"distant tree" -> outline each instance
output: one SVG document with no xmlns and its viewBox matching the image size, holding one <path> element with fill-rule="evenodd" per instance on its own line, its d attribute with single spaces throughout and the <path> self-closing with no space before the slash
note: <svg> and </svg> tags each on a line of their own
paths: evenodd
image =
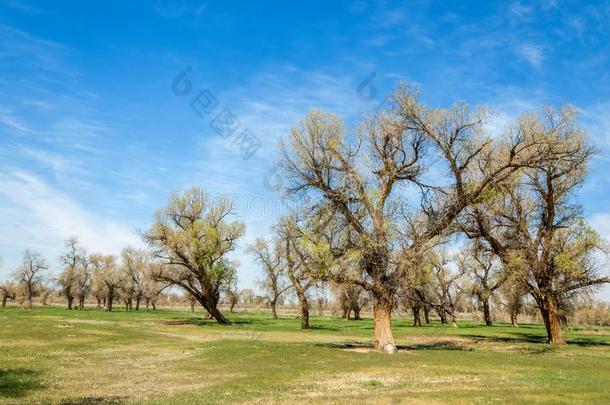
<svg viewBox="0 0 610 405">
<path fill-rule="evenodd" d="M 476 242 L 469 247 L 466 254 L 461 263 L 465 272 L 469 276 L 472 281 L 470 291 L 477 299 L 482 308 L 484 321 L 487 326 L 492 326 L 493 322 L 491 314 L 490 303 L 491 299 L 494 294 L 502 285 L 506 279 L 506 275 L 503 271 L 501 263 L 498 263 L 497 259 L 493 253 L 487 250 L 480 244 Z"/>
<path fill-rule="evenodd" d="M 249 246 L 248 251 L 253 254 L 257 263 L 263 268 L 264 276 L 259 282 L 260 286 L 266 294 L 267 300 L 272 312 L 272 317 L 278 320 L 277 305 L 283 294 L 292 287 L 286 278 L 286 264 L 282 259 L 281 242 L 279 239 L 268 241 L 262 238 L 257 238 L 254 244 Z"/>
<path fill-rule="evenodd" d="M 39 253 L 34 251 L 26 250 L 24 253 L 22 263 L 17 270 L 14 275 L 16 282 L 23 290 L 27 307 L 32 309 L 32 304 L 33 298 L 37 293 L 43 278 L 43 273 L 48 267 L 45 261 Z"/>
<path fill-rule="evenodd" d="M 112 311 L 113 307 L 113 303 L 118 294 L 120 287 L 124 281 L 125 276 L 121 271 L 117 261 L 117 257 L 113 255 L 102 255 L 96 254 L 89 257 L 94 268 L 94 272 L 96 280 L 99 284 L 98 288 L 102 288 L 105 293 L 106 311 Z"/>
<path fill-rule="evenodd" d="M 310 290 L 316 286 L 317 279 L 313 273 L 315 273 L 314 269 L 318 264 L 315 257 L 314 258 L 306 245 L 308 241 L 302 235 L 304 231 L 303 226 L 307 226 L 306 223 L 302 224 L 298 216 L 294 213 L 283 218 L 278 226 L 278 238 L 282 241 L 283 247 L 282 253 L 286 264 L 286 272 L 301 306 L 301 329 L 309 329 L 309 298 Z"/>
<path fill-rule="evenodd" d="M 156 213 L 153 225 L 143 236 L 155 255 L 163 264 L 155 275 L 156 279 L 180 287 L 197 299 L 202 306 L 218 323 L 225 324 L 231 323 L 217 308 L 221 291 L 225 288 L 227 280 L 231 280 L 235 272 L 235 266 L 226 259 L 226 255 L 234 249 L 237 241 L 244 233 L 246 227 L 239 221 L 228 222 L 228 218 L 233 210 L 231 201 L 224 198 L 212 200 L 199 188 L 193 188 L 181 194 L 172 194 L 167 206 Z"/>
<path fill-rule="evenodd" d="M 73 301 L 77 294 L 77 279 L 82 276 L 81 268 L 83 260 L 86 260 L 86 252 L 79 244 L 77 237 L 73 236 L 65 240 L 65 250 L 59 259 L 63 270 L 59 276 L 57 281 L 61 288 L 63 294 L 67 301 L 67 307 L 71 310 L 73 306 Z"/>
<path fill-rule="evenodd" d="M 8 300 L 16 300 L 16 293 L 17 289 L 16 285 L 9 281 L 4 281 L 6 282 L 0 283 L 0 296 L 1 308 L 5 308 Z"/>
<path fill-rule="evenodd" d="M 149 262 L 148 254 L 144 250 L 127 247 L 121 252 L 122 264 L 122 270 L 124 273 L 124 282 L 121 287 L 128 309 L 132 309 L 132 304 L 135 299 L 135 310 L 139 310 L 141 301 L 143 296 L 146 278 L 145 272 Z"/>
</svg>

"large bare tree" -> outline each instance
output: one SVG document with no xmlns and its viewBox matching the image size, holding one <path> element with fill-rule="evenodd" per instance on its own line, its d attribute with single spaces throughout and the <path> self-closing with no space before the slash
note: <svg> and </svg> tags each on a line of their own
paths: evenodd
<svg viewBox="0 0 610 405">
<path fill-rule="evenodd" d="M 232 202 L 225 198 L 211 200 L 201 188 L 193 188 L 183 193 L 175 193 L 171 195 L 167 206 L 156 213 L 153 225 L 143 236 L 155 255 L 162 263 L 155 275 L 156 279 L 182 288 L 196 299 L 209 314 L 219 323 L 226 324 L 231 323 L 218 309 L 220 294 L 228 280 L 232 279 L 235 269 L 234 265 L 226 259 L 227 254 L 235 248 L 237 240 L 244 234 L 245 228 L 244 224 L 238 221 L 229 221 L 233 208 Z"/>
<path fill-rule="evenodd" d="M 112 311 L 113 307 L 113 303 L 118 294 L 119 290 L 125 279 L 125 275 L 121 270 L 116 256 L 112 255 L 106 255 L 94 254 L 89 257 L 94 270 L 95 283 L 100 290 L 98 293 L 105 295 L 106 311 Z"/>
<path fill-rule="evenodd" d="M 574 193 L 584 180 L 588 164 L 595 150 L 588 144 L 584 131 L 578 127 L 574 108 L 547 108 L 540 114 L 529 114 L 522 117 L 518 126 L 520 132 L 544 142 L 541 150 L 550 151 L 554 159 L 544 159 L 525 168 L 513 182 L 497 187 L 497 193 L 468 210 L 463 228 L 468 236 L 484 240 L 492 251 L 502 260 L 511 277 L 526 288 L 537 304 L 545 324 L 549 343 L 562 345 L 565 341 L 562 330 L 562 301 L 579 292 L 594 286 L 610 282 L 610 278 L 602 274 L 595 258 L 595 252 L 603 250 L 603 241 L 584 221 L 581 206 L 574 199 Z"/>
<path fill-rule="evenodd" d="M 518 134 L 500 139 L 487 132 L 484 110 L 471 111 L 465 104 L 457 104 L 449 109 L 429 108 L 418 100 L 417 92 L 401 85 L 394 94 L 394 101 L 388 109 L 364 121 L 357 132 L 349 131 L 337 116 L 317 111 L 310 112 L 292 131 L 287 144 L 282 146 L 284 176 L 287 180 L 286 194 L 300 198 L 307 196 L 313 209 L 335 217 L 334 223 L 350 229 L 354 246 L 349 252 L 358 256 L 358 264 L 362 271 L 359 277 L 348 276 L 339 270 L 333 274 L 336 282 L 360 285 L 371 294 L 373 301 L 374 323 L 374 342 L 377 349 L 392 353 L 396 351 L 391 326 L 391 315 L 397 291 L 413 264 L 414 257 L 432 241 L 445 233 L 463 210 L 483 198 L 492 187 L 508 178 L 539 154 L 532 139 L 527 139 Z"/>
</svg>

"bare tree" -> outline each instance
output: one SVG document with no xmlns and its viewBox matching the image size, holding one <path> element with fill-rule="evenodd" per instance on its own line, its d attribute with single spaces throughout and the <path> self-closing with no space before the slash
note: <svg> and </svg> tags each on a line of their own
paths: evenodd
<svg viewBox="0 0 610 405">
<path fill-rule="evenodd" d="M 537 138 L 542 144 L 541 150 L 555 158 L 542 160 L 528 166 L 513 182 L 497 188 L 500 195 L 476 206 L 468 212 L 465 230 L 470 237 L 484 239 L 491 249 L 501 259 L 512 276 L 526 287 L 529 294 L 534 298 L 544 321 L 549 343 L 565 344 L 562 329 L 562 301 L 571 295 L 597 285 L 610 282 L 610 277 L 601 275 L 594 254 L 602 249 L 603 241 L 583 220 L 582 207 L 573 200 L 574 192 L 582 183 L 594 149 L 588 145 L 584 131 L 577 126 L 575 111 L 570 108 L 549 108 L 539 115 L 528 114 L 519 121 L 518 131 L 528 136 Z"/>
<path fill-rule="evenodd" d="M 464 268 L 464 271 L 472 278 L 471 292 L 477 299 L 482 308 L 484 321 L 487 326 L 492 326 L 493 322 L 491 314 L 490 301 L 493 295 L 502 285 L 506 279 L 506 275 L 494 254 L 486 249 L 479 243 L 474 242 L 469 248 L 466 255 L 460 263 Z"/>
<path fill-rule="evenodd" d="M 147 254 L 144 250 L 128 247 L 123 249 L 121 254 L 122 260 L 122 270 L 125 275 L 125 281 L 121 287 L 128 309 L 132 309 L 133 302 L 135 299 L 135 310 L 139 310 L 141 301 L 143 297 L 146 278 L 146 269 L 149 265 L 149 259 Z"/>
<path fill-rule="evenodd" d="M 65 252 L 61 255 L 59 259 L 63 269 L 57 280 L 67 301 L 67 307 L 71 310 L 73 306 L 73 302 L 76 297 L 76 287 L 77 279 L 83 275 L 79 272 L 83 260 L 86 256 L 84 249 L 80 246 L 77 237 L 73 236 L 65 240 Z"/>
<path fill-rule="evenodd" d="M 286 279 L 286 265 L 282 259 L 281 245 L 279 240 L 274 240 L 268 241 L 262 238 L 257 238 L 254 244 L 248 247 L 248 251 L 255 256 L 255 260 L 262 266 L 264 273 L 264 277 L 259 283 L 261 287 L 266 293 L 268 302 L 271 309 L 273 318 L 278 320 L 277 305 L 283 294 L 292 287 Z"/>
<path fill-rule="evenodd" d="M 33 298 L 36 294 L 42 280 L 43 273 L 48 267 L 40 254 L 34 251 L 26 250 L 24 253 L 22 263 L 14 274 L 16 282 L 20 285 L 24 292 L 28 308 L 32 308 L 32 302 Z"/>
<path fill-rule="evenodd" d="M 17 287 L 12 282 L 6 281 L 0 284 L 0 298 L 1 308 L 5 308 L 8 300 L 16 300 L 16 293 Z"/>
<path fill-rule="evenodd" d="M 115 255 L 102 255 L 96 254 L 89 257 L 94 268 L 94 272 L 96 280 L 99 284 L 99 287 L 102 288 L 105 295 L 106 311 L 112 311 L 113 307 L 113 303 L 118 294 L 119 289 L 124 281 L 125 277 L 121 271 Z"/>
<path fill-rule="evenodd" d="M 283 246 L 282 253 L 286 262 L 286 272 L 300 304 L 301 310 L 301 329 L 309 329 L 309 298 L 310 290 L 316 286 L 316 281 L 311 272 L 316 265 L 315 257 L 314 259 L 308 249 L 303 247 L 304 240 L 302 236 L 302 230 L 299 225 L 300 220 L 295 213 L 283 218 L 278 227 L 278 237 L 282 242 Z"/>
<path fill-rule="evenodd" d="M 419 101 L 415 92 L 408 87 L 399 87 L 389 109 L 365 121 L 356 135 L 349 133 L 337 116 L 314 111 L 292 130 L 288 146 L 282 146 L 284 174 L 289 183 L 286 188 L 287 194 L 298 197 L 308 196 L 312 209 L 336 217 L 335 223 L 348 228 L 354 248 L 349 250 L 349 255 L 358 254 L 362 277 L 353 278 L 340 271 L 325 275 L 340 283 L 360 285 L 371 294 L 373 301 L 375 348 L 391 353 L 396 351 L 391 326 L 391 314 L 397 291 L 412 267 L 413 258 L 432 241 L 446 232 L 464 209 L 480 200 L 491 187 L 505 180 L 537 155 L 526 138 L 515 136 L 501 142 L 486 132 L 484 111 L 471 112 L 465 104 L 459 104 L 449 109 L 431 109 Z M 428 167 L 433 167 L 444 175 L 426 176 Z M 408 199 L 415 200 L 412 205 L 403 204 L 408 189 Z"/>
<path fill-rule="evenodd" d="M 182 194 L 172 194 L 167 206 L 156 213 L 154 222 L 149 231 L 144 234 L 144 239 L 153 250 L 154 255 L 163 263 L 155 274 L 156 279 L 182 288 L 194 297 L 218 323 L 225 324 L 231 323 L 217 308 L 220 297 L 220 293 L 235 273 L 235 266 L 226 259 L 226 255 L 234 249 L 237 241 L 244 234 L 245 226 L 239 221 L 227 222 L 228 217 L 232 214 L 232 202 L 224 198 L 211 201 L 201 188 L 194 188 Z"/>
</svg>

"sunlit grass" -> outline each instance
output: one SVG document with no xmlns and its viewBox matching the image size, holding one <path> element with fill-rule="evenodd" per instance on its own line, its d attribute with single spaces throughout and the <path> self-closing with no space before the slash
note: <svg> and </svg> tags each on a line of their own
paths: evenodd
<svg viewBox="0 0 610 405">
<path fill-rule="evenodd" d="M 544 343 L 544 329 L 539 325 L 485 327 L 477 323 L 462 322 L 459 328 L 434 323 L 420 328 L 411 328 L 409 319 L 395 321 L 395 336 L 401 352 L 391 356 L 369 351 L 372 326 L 371 320 L 349 321 L 328 317 L 312 317 L 312 330 L 300 331 L 300 321 L 292 316 L 273 321 L 268 313 L 232 313 L 233 326 L 223 326 L 202 319 L 201 314 L 174 311 L 104 312 L 94 310 L 72 311 L 55 308 L 42 308 L 29 311 L 16 308 L 0 309 L 0 403 L 183 403 L 248 402 L 423 403 L 479 403 L 500 402 L 605 403 L 610 396 L 610 328 L 571 328 L 567 334 L 570 345 L 556 349 Z"/>
</svg>

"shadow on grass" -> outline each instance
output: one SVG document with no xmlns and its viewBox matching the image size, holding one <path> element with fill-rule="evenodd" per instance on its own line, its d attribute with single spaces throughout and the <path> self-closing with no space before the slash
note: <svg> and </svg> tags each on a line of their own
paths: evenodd
<svg viewBox="0 0 610 405">
<path fill-rule="evenodd" d="M 62 405 L 117 405 L 125 403 L 127 397 L 121 396 L 101 396 L 99 397 L 88 396 L 80 398 L 67 400 L 59 403 Z"/>
<path fill-rule="evenodd" d="M 523 332 L 512 332 L 510 336 L 488 336 L 479 334 L 475 335 L 469 334 L 460 335 L 465 337 L 472 338 L 483 341 L 502 343 L 529 343 L 544 344 L 548 343 L 546 336 L 530 334 Z M 576 345 L 585 347 L 590 346 L 606 346 L 610 345 L 608 341 L 594 337 L 581 338 L 566 339 L 568 344 Z"/>
<path fill-rule="evenodd" d="M 440 341 L 436 342 L 408 345 L 398 345 L 396 346 L 399 351 L 408 350 L 408 351 L 429 350 L 442 350 L 465 351 L 473 351 L 473 348 L 466 347 L 450 341 Z M 320 347 L 345 350 L 348 349 L 367 349 L 371 350 L 375 347 L 370 343 L 358 342 L 335 342 L 333 343 L 317 343 L 316 346 Z"/>
<path fill-rule="evenodd" d="M 38 371 L 22 368 L 17 368 L 13 369 L 0 369 L 0 398 L 4 397 L 15 398 L 27 395 L 29 391 L 43 389 L 44 387 L 40 381 L 40 374 Z"/>
</svg>

